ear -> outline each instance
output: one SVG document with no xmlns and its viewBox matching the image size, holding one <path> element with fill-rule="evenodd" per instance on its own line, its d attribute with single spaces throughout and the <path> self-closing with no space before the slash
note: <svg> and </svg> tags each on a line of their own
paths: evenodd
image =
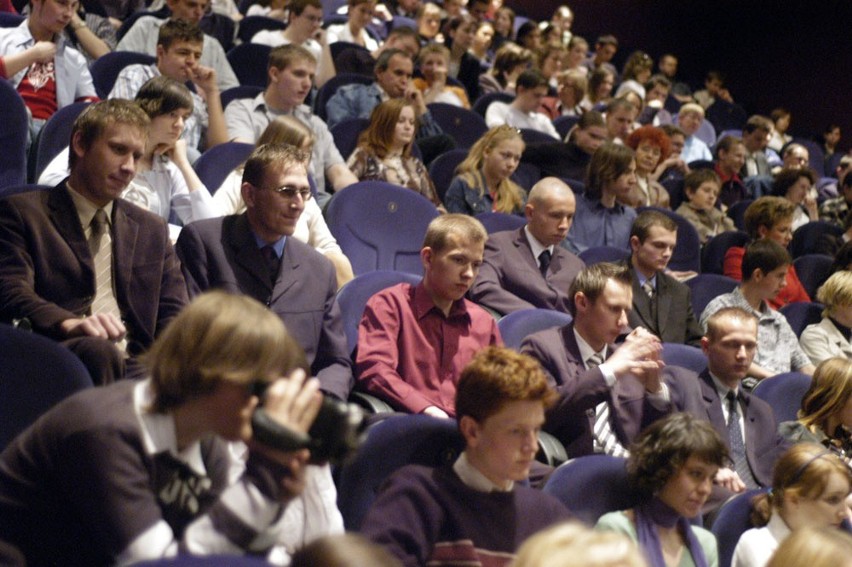
<svg viewBox="0 0 852 567">
<path fill-rule="evenodd" d="M 707 336 L 702 336 L 700 342 L 702 351 L 705 355 L 705 357 L 708 353 L 709 346 L 710 342 Z"/>
<path fill-rule="evenodd" d="M 575 311 L 578 312 L 582 311 L 584 312 L 588 310 L 590 303 L 588 299 L 583 292 L 577 292 L 574 296 Z"/>
<path fill-rule="evenodd" d="M 74 134 L 71 140 L 70 151 L 74 152 L 78 159 L 82 158 L 85 154 L 87 148 L 84 147 L 82 140 L 82 132 L 78 130 Z"/>
<path fill-rule="evenodd" d="M 634 255 L 636 253 L 641 245 L 641 243 L 638 237 L 639 236 L 634 235 L 632 237 L 631 235 L 629 242 L 631 249 Z"/>
<path fill-rule="evenodd" d="M 422 248 L 420 252 L 421 262 L 425 271 L 429 270 L 431 266 L 431 262 L 434 254 L 433 250 L 428 246 Z"/>
<path fill-rule="evenodd" d="M 461 417 L 459 424 L 459 428 L 462 435 L 465 440 L 466 447 L 475 448 L 478 444 L 480 436 L 480 428 L 478 422 L 470 416 L 465 415 Z"/>
<path fill-rule="evenodd" d="M 165 54 L 166 52 L 162 45 L 157 44 L 156 49 L 156 54 L 157 62 L 159 63 Z"/>
<path fill-rule="evenodd" d="M 525 216 L 528 222 L 531 220 L 532 215 L 534 211 L 534 207 L 531 203 L 527 203 L 524 208 Z"/>
<path fill-rule="evenodd" d="M 769 231 L 769 230 L 770 229 L 763 225 L 759 225 L 757 230 L 759 238 L 765 238 Z"/>
<path fill-rule="evenodd" d="M 756 268 L 752 273 L 750 278 L 749 279 L 754 282 L 759 283 L 765 276 L 766 275 L 761 268 Z M 745 281 L 745 276 L 744 279 Z"/>
<path fill-rule="evenodd" d="M 254 208 L 255 204 L 255 200 L 254 189 L 252 185 L 244 181 L 241 186 L 241 194 L 245 203 L 247 208 Z"/>
<path fill-rule="evenodd" d="M 278 78 L 281 70 L 276 67 L 272 66 L 268 70 L 268 77 L 270 83 L 278 83 Z"/>
</svg>

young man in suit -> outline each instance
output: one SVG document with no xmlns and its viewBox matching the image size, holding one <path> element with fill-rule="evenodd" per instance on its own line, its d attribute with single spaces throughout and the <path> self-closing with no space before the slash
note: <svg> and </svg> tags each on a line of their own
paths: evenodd
<svg viewBox="0 0 852 567">
<path fill-rule="evenodd" d="M 572 322 L 560 328 L 548 329 L 532 335 L 523 342 L 521 351 L 538 359 L 560 397 L 548 414 L 545 429 L 561 440 L 572 458 L 594 453 L 624 456 L 630 443 L 643 428 L 671 411 L 697 411 L 701 406 L 695 373 L 679 367 L 662 367 L 660 340 L 643 328 L 634 329 L 617 349 L 613 343 L 626 327 L 632 304 L 631 272 L 627 266 L 601 262 L 584 268 L 574 281 L 570 289 Z"/>
<path fill-rule="evenodd" d="M 184 227 L 176 245 L 191 297 L 215 288 L 251 296 L 265 304 L 283 320 L 288 330 L 304 349 L 313 375 L 317 376 L 323 391 L 343 400 L 347 398 L 352 385 L 351 365 L 336 296 L 337 284 L 334 267 L 329 260 L 308 245 L 288 236 L 292 235 L 305 203 L 311 196 L 307 175 L 307 153 L 282 144 L 267 144 L 255 150 L 245 165 L 241 190 L 247 208 L 246 213 L 196 222 Z"/>
<path fill-rule="evenodd" d="M 118 197 L 134 177 L 147 140 L 149 118 L 134 102 L 112 99 L 90 106 L 73 124 L 70 148 L 70 177 L 49 191 L 33 191 L 6 198 L 0 207 L 0 320 L 13 322 L 60 341 L 82 359 L 97 385 L 142 371 L 135 358 L 149 348 L 155 338 L 188 301 L 185 284 L 163 220 Z"/>
<path fill-rule="evenodd" d="M 677 223 L 665 214 L 649 210 L 641 213 L 634 222 L 631 230 L 630 243 L 632 253 L 628 262 L 634 273 L 632 285 L 633 293 L 633 305 L 627 320 L 632 328 L 643 327 L 658 337 L 661 341 L 699 346 L 702 332 L 692 308 L 690 291 L 687 286 L 665 273 L 677 242 Z"/>
<path fill-rule="evenodd" d="M 702 348 L 708 360 L 708 368 L 700 374 L 700 385 L 704 410 L 699 416 L 709 420 L 731 450 L 732 467 L 722 469 L 717 473 L 716 482 L 725 494 L 712 497 L 715 502 L 721 501 L 732 492 L 740 492 L 748 488 L 766 487 L 772 485 L 772 469 L 777 458 L 783 451 L 783 442 L 777 432 L 777 424 L 771 408 L 766 402 L 748 393 L 740 384 L 748 373 L 758 347 L 758 321 L 756 316 L 741 307 L 726 307 L 715 312 L 707 321 L 707 331 L 702 340 Z"/>
<path fill-rule="evenodd" d="M 535 184 L 531 190 L 525 209 L 527 224 L 519 230 L 500 232 L 490 235 L 485 247 L 484 262 L 471 292 L 471 300 L 504 315 L 521 309 L 534 308 L 552 309 L 567 313 L 569 300 L 568 291 L 575 277 L 584 266 L 583 261 L 559 245 L 568 233 L 576 207 L 573 190 L 556 177 L 547 177 Z"/>
</svg>

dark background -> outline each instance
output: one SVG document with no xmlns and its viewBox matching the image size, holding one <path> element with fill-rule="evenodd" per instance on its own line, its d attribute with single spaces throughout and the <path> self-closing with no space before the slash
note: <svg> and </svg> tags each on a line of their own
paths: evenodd
<svg viewBox="0 0 852 567">
<path fill-rule="evenodd" d="M 829 123 L 838 123 L 842 129 L 841 149 L 849 149 L 852 140 L 852 1 L 796 0 L 631 0 L 568 0 L 568 4 L 575 13 L 573 32 L 587 38 L 592 49 L 597 35 L 612 33 L 619 39 L 619 49 L 613 61 L 620 72 L 624 61 L 633 49 L 644 49 L 657 61 L 660 55 L 670 51 L 679 57 L 679 78 L 695 88 L 702 88 L 706 70 L 718 69 L 727 75 L 727 84 L 735 102 L 743 106 L 749 115 L 757 113 L 768 115 L 773 108 L 784 106 L 792 112 L 791 135 L 805 137 L 818 136 Z M 506 0 L 516 12 L 538 20 L 549 19 L 554 9 L 562 3 L 554 0 Z"/>
</svg>

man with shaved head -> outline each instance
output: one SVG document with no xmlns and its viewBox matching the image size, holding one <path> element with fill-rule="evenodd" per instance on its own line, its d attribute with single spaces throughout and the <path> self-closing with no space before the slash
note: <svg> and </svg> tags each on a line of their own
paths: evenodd
<svg viewBox="0 0 852 567">
<path fill-rule="evenodd" d="M 537 182 L 530 191 L 525 210 L 527 224 L 518 230 L 500 232 L 490 235 L 485 247 L 484 263 L 471 292 L 472 300 L 503 315 L 519 310 L 536 307 L 568 312 L 569 289 L 575 277 L 584 266 L 582 260 L 559 245 L 567 234 L 572 222 L 576 207 L 574 194 L 570 187 L 558 178 L 548 177 Z"/>
</svg>

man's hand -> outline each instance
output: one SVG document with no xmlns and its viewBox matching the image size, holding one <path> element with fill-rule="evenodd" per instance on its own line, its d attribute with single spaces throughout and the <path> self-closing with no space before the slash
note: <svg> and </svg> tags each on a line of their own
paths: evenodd
<svg viewBox="0 0 852 567">
<path fill-rule="evenodd" d="M 47 41 L 38 41 L 31 49 L 35 62 L 40 63 L 47 63 L 53 60 L 56 54 L 57 49 L 55 43 Z"/>
<path fill-rule="evenodd" d="M 433 406 L 429 406 L 422 411 L 423 414 L 438 418 L 448 419 L 449 415 L 444 411 L 437 407 Z"/>
<path fill-rule="evenodd" d="M 417 118 L 423 115 L 427 110 L 422 93 L 414 86 L 413 82 L 410 82 L 404 94 L 404 98 L 412 102 L 415 112 Z"/>
<path fill-rule="evenodd" d="M 727 468 L 720 468 L 717 472 L 713 482 L 735 493 L 739 493 L 744 491 L 746 487 L 736 471 L 726 467 Z"/>
<path fill-rule="evenodd" d="M 642 376 L 645 371 L 655 371 L 664 366 L 660 358 L 662 348 L 659 338 L 641 327 L 633 330 L 627 337 L 625 341 L 606 361 L 607 366 L 611 368 L 616 377 L 620 378 L 628 374 Z"/>
<path fill-rule="evenodd" d="M 190 70 L 190 79 L 199 87 L 206 101 L 208 97 L 214 94 L 218 94 L 218 86 L 216 73 L 214 68 L 198 65 Z"/>
<path fill-rule="evenodd" d="M 67 319 L 60 324 L 60 329 L 64 336 L 68 338 L 87 336 L 100 337 L 114 342 L 118 342 L 126 336 L 126 329 L 121 320 L 111 313 L 99 313 L 88 317 Z"/>
</svg>

